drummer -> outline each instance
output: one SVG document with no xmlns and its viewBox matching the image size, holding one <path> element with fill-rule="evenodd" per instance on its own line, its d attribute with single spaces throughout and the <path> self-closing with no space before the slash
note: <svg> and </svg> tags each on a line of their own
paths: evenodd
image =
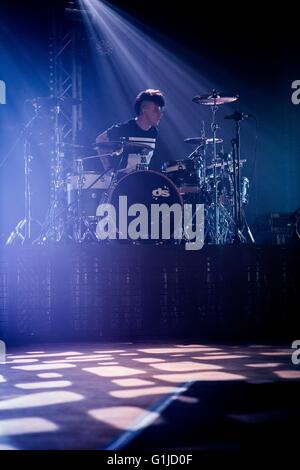
<svg viewBox="0 0 300 470">
<path fill-rule="evenodd" d="M 158 134 L 158 126 L 163 113 L 165 102 L 164 94 L 160 90 L 150 89 L 146 89 L 138 94 L 135 100 L 134 109 L 136 117 L 122 123 L 116 124 L 97 136 L 96 141 L 97 145 L 103 143 L 103 148 L 99 147 L 99 155 L 103 166 L 105 170 L 113 169 L 128 172 L 135 170 L 137 165 L 144 163 L 148 166 L 153 155 Z M 120 155 L 117 157 L 108 155 L 109 151 L 105 150 L 105 142 L 117 142 L 125 138 L 127 145 L 125 145 L 122 152 L 122 146 L 116 147 L 115 155 Z M 144 143 L 148 150 L 144 151 L 138 148 L 142 146 Z"/>
</svg>

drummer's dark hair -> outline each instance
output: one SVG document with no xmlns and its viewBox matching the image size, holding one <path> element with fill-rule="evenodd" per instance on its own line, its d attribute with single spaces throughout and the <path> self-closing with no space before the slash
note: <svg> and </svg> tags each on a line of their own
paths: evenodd
<svg viewBox="0 0 300 470">
<path fill-rule="evenodd" d="M 150 89 L 148 89 L 143 91 L 138 94 L 135 101 L 134 108 L 136 115 L 139 116 L 141 111 L 141 106 L 143 102 L 148 101 L 153 102 L 159 106 L 162 107 L 166 106 L 165 105 L 165 100 L 163 94 L 160 90 Z"/>
</svg>

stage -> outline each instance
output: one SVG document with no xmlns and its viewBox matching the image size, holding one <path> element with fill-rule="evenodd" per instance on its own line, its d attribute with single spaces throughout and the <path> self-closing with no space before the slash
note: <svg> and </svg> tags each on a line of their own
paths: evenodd
<svg viewBox="0 0 300 470">
<path fill-rule="evenodd" d="M 0 449 L 53 450 L 124 450 L 126 455 L 137 455 L 143 451 L 171 453 L 205 451 L 233 451 L 262 449 L 279 451 L 297 447 L 297 434 L 292 432 L 293 425 L 299 418 L 298 400 L 300 383 L 300 370 L 292 362 L 292 351 L 290 343 L 280 347 L 254 344 L 234 345 L 167 342 L 155 342 L 71 343 L 31 345 L 27 347 L 8 348 L 6 364 L 1 365 L 0 386 L 1 394 Z"/>
<path fill-rule="evenodd" d="M 299 330 L 299 316 L 296 308 L 298 295 L 299 275 L 298 263 L 299 251 L 298 246 L 265 246 L 251 245 L 229 246 L 207 246 L 196 252 L 186 251 L 184 246 L 147 246 L 112 242 L 100 244 L 61 244 L 49 246 L 8 247 L 2 251 L 0 269 L 0 316 L 2 336 L 9 344 L 14 344 L 50 341 L 170 340 L 175 339 L 217 341 L 292 341 Z"/>
<path fill-rule="evenodd" d="M 149 245 L 114 242 L 101 243 L 37 245 L 7 247 L 2 251 L 0 263 L 0 314 L 1 336 L 7 347 L 6 363 L 0 364 L 0 449 L 37 450 L 105 450 L 117 453 L 101 453 L 101 459 L 114 458 L 148 452 L 145 458 L 151 460 L 153 452 L 169 456 L 189 453 L 195 459 L 208 454 L 208 459 L 229 457 L 235 463 L 239 452 L 294 449 L 297 445 L 296 436 L 291 433 L 292 423 L 299 415 L 298 401 L 300 377 L 296 346 L 292 346 L 299 331 L 299 316 L 296 308 L 299 282 L 299 247 L 295 245 L 275 246 L 244 245 L 232 246 L 205 246 L 199 251 L 186 251 L 184 245 Z"/>
</svg>

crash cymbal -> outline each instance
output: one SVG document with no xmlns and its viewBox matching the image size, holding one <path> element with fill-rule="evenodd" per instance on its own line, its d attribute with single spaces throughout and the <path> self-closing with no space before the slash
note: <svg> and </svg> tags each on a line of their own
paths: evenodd
<svg viewBox="0 0 300 470">
<path fill-rule="evenodd" d="M 149 145 L 141 142 L 134 142 L 128 141 L 130 142 L 124 141 L 126 142 L 118 141 L 103 141 L 105 142 L 100 142 L 96 144 L 95 149 L 109 151 L 107 150 L 114 151 L 119 150 L 123 148 L 124 150 L 125 148 L 128 153 L 134 153 L 149 152 L 154 149 Z"/>
<path fill-rule="evenodd" d="M 239 97 L 238 95 L 234 95 L 230 96 L 218 93 L 211 93 L 213 94 L 208 94 L 204 95 L 196 96 L 192 99 L 192 101 L 198 104 L 207 105 L 211 106 L 225 104 L 231 103 L 237 100 Z"/>
<path fill-rule="evenodd" d="M 213 138 L 194 137 L 190 138 L 186 138 L 184 141 L 184 142 L 192 144 L 201 145 L 205 145 L 214 143 L 213 142 Z M 223 141 L 223 139 L 217 138 L 215 140 L 216 143 L 222 143 Z"/>
</svg>

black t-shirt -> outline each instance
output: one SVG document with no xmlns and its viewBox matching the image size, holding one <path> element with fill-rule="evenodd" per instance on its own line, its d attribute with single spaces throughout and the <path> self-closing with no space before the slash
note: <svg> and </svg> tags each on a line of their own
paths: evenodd
<svg viewBox="0 0 300 470">
<path fill-rule="evenodd" d="M 146 154 L 146 160 L 149 165 L 154 151 L 158 132 L 156 128 L 152 127 L 147 131 L 140 128 L 137 123 L 135 118 L 130 120 L 123 123 L 117 124 L 113 126 L 107 130 L 107 134 L 110 141 L 117 141 L 122 138 L 126 138 L 126 141 L 140 143 L 150 145 L 154 150 Z M 124 150 L 117 165 L 117 169 L 123 169 L 134 170 L 137 164 L 141 162 L 142 158 L 140 154 L 137 154 Z"/>
</svg>

